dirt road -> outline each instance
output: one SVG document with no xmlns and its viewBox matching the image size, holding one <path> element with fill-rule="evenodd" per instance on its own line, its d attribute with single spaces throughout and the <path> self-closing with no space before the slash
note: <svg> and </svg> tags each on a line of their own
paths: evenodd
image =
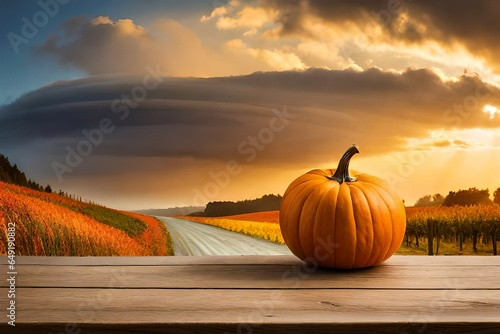
<svg viewBox="0 0 500 334">
<path fill-rule="evenodd" d="M 174 246 L 175 255 L 187 256 L 222 255 L 290 255 L 291 253 L 286 246 L 241 234 L 225 230 L 220 228 L 175 218 L 163 217 L 156 217 L 164 222 L 171 235 Z"/>
</svg>

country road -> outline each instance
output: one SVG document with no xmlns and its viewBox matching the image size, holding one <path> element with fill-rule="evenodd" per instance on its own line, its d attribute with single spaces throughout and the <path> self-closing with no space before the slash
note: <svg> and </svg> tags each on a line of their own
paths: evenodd
<svg viewBox="0 0 500 334">
<path fill-rule="evenodd" d="M 270 242 L 238 233 L 229 231 L 216 227 L 188 221 L 181 219 L 157 216 L 155 217 L 164 222 L 171 235 L 174 246 L 175 255 L 188 256 L 221 255 L 290 255 L 291 253 L 286 246 Z"/>
</svg>

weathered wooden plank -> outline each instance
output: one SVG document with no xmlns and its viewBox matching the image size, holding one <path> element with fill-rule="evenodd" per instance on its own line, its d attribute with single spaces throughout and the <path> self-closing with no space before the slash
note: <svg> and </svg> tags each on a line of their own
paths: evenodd
<svg viewBox="0 0 500 334">
<path fill-rule="evenodd" d="M 211 256 L 193 257 L 189 256 L 157 257 L 43 257 L 17 256 L 16 260 L 19 265 L 73 265 L 130 266 L 181 265 L 208 265 L 212 264 L 237 265 L 267 264 L 272 265 L 294 265 L 302 263 L 299 259 L 293 256 L 285 255 L 278 255 L 274 256 Z M 402 266 L 410 265 L 413 266 L 437 266 L 460 265 L 474 266 L 479 265 L 500 266 L 500 257 L 490 256 L 409 256 L 395 255 L 381 265 Z M 6 264 L 7 260 L 5 256 L 0 257 L 0 264 Z"/>
<path fill-rule="evenodd" d="M 285 333 L 296 334 L 300 333 L 315 334 L 368 334 L 379 333 L 383 334 L 410 333 L 441 334 L 445 333 L 462 334 L 495 334 L 500 333 L 499 325 L 488 323 L 443 322 L 426 324 L 414 323 L 375 323 L 371 324 L 347 323 L 320 324 L 312 323 L 290 324 L 259 323 L 251 324 L 204 323 L 188 324 L 177 323 L 165 325 L 160 323 L 114 325 L 109 323 L 93 324 L 67 324 L 66 328 L 60 324 L 53 324 L 47 323 L 23 325 L 15 330 L 15 334 L 38 333 L 71 333 L 100 334 L 104 333 L 119 334 L 155 333 L 203 334 L 230 333 L 280 334 Z M 0 324 L 0 330 L 6 327 Z"/>
<path fill-rule="evenodd" d="M 210 265 L 198 266 L 194 265 L 178 266 L 126 266 L 122 267 L 92 266 L 50 266 L 32 265 L 18 268 L 17 287 L 82 287 L 153 288 L 185 288 L 202 289 L 206 288 L 287 289 L 333 288 L 338 289 L 478 289 L 500 289 L 500 266 L 431 266 L 427 267 L 395 266 L 382 266 L 354 271 L 339 271 L 310 267 L 298 264 L 293 266 L 251 265 Z M 3 281 L 0 286 L 6 286 L 7 282 Z"/>
<path fill-rule="evenodd" d="M 109 257 L 70 257 L 16 256 L 17 264 L 21 266 L 38 265 L 42 265 L 51 266 L 56 265 L 103 266 L 164 266 L 169 265 L 173 266 L 196 265 L 200 266 L 217 264 L 224 265 L 251 265 L 255 264 L 284 265 L 291 265 L 303 263 L 302 261 L 294 256 L 284 255 L 263 256 L 244 255 L 240 256 L 166 256 L 122 257 L 115 256 Z M 7 260 L 5 256 L 0 258 L 0 264 L 6 264 Z"/>
<path fill-rule="evenodd" d="M 85 324 L 193 324 L 328 324 L 332 326 L 340 324 L 356 324 L 367 329 L 374 324 L 395 324 L 418 323 L 427 324 L 460 323 L 493 325 L 500 330 L 500 291 L 465 291 L 359 290 L 254 290 L 250 292 L 246 290 L 187 290 L 169 289 L 155 290 L 81 289 L 23 288 L 18 291 L 17 302 L 19 306 L 17 310 L 18 325 L 42 323 L 63 325 L 68 323 Z"/>
<path fill-rule="evenodd" d="M 246 333 L 351 333 L 401 333 L 500 333 L 500 262 L 498 257 L 441 257 L 395 256 L 378 267 L 355 271 L 311 270 L 293 256 L 233 256 L 229 257 L 119 257 L 93 258 L 17 257 L 16 295 L 17 317 L 16 333 L 61 332 L 109 333 L 164 332 L 199 333 L 233 332 Z M 0 308 L 7 309 L 6 298 L 1 298 Z M 10 329 L 5 322 L 0 324 L 0 332 Z M 0 294 L 5 296 L 8 290 L 2 287 Z M 7 267 L 4 263 L 0 268 L 6 272 Z"/>
</svg>

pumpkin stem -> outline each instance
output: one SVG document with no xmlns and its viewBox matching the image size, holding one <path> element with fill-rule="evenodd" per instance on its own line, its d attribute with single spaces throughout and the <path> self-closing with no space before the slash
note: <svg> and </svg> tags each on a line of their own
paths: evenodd
<svg viewBox="0 0 500 334">
<path fill-rule="evenodd" d="M 352 182 L 357 181 L 357 178 L 353 177 L 349 175 L 349 169 L 348 171 L 350 161 L 353 156 L 357 153 L 359 153 L 358 146 L 354 143 L 344 154 L 340 160 L 337 168 L 333 176 L 330 177 L 331 180 L 335 180 L 341 184 L 344 182 Z"/>
</svg>

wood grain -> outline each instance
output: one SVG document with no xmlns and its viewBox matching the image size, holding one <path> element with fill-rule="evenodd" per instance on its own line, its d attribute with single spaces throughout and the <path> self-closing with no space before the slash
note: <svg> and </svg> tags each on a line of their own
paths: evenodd
<svg viewBox="0 0 500 334">
<path fill-rule="evenodd" d="M 305 266 L 300 263 L 292 266 L 248 265 L 160 266 L 127 266 L 123 267 L 83 266 L 51 266 L 33 265 L 25 267 L 20 266 L 17 287 L 107 287 L 112 286 L 118 288 L 174 288 L 193 289 L 238 288 L 253 289 L 257 288 L 302 289 L 320 288 L 351 289 L 467 289 L 496 289 L 499 285 L 498 273 L 491 270 L 491 266 L 456 266 L 420 268 L 416 269 L 409 266 L 382 266 L 354 271 L 336 271 Z M 6 287 L 7 281 L 2 281 L 0 285 Z"/>
<path fill-rule="evenodd" d="M 14 333 L 160 333 L 379 333 L 500 333 L 500 261 L 498 257 L 439 257 L 395 256 L 378 267 L 354 271 L 338 271 L 306 267 L 304 263 L 291 256 L 227 256 L 223 257 L 110 257 L 102 258 L 18 257 L 16 283 L 17 324 Z M 6 280 L 1 279 L 0 296 L 7 296 Z M 13 331 L 5 322 L 1 322 L 0 332 Z M 1 297 L 0 308 L 5 310 L 7 299 Z M 5 256 L 0 269 L 7 273 Z"/>
<path fill-rule="evenodd" d="M 288 255 L 264 256 L 257 256 L 249 255 L 247 256 L 191 256 L 157 257 L 153 256 L 147 257 L 43 257 L 17 256 L 16 260 L 19 265 L 76 265 L 83 266 L 88 265 L 111 266 L 138 266 L 173 265 L 208 265 L 212 264 L 235 265 L 251 265 L 255 264 L 286 265 L 294 265 L 303 263 L 298 258 Z M 380 266 L 402 266 L 437 266 L 460 265 L 473 266 L 490 265 L 500 266 L 500 257 L 488 256 L 412 256 L 394 255 Z M 1 263 L 6 264 L 7 262 L 6 257 Z"/>
</svg>

